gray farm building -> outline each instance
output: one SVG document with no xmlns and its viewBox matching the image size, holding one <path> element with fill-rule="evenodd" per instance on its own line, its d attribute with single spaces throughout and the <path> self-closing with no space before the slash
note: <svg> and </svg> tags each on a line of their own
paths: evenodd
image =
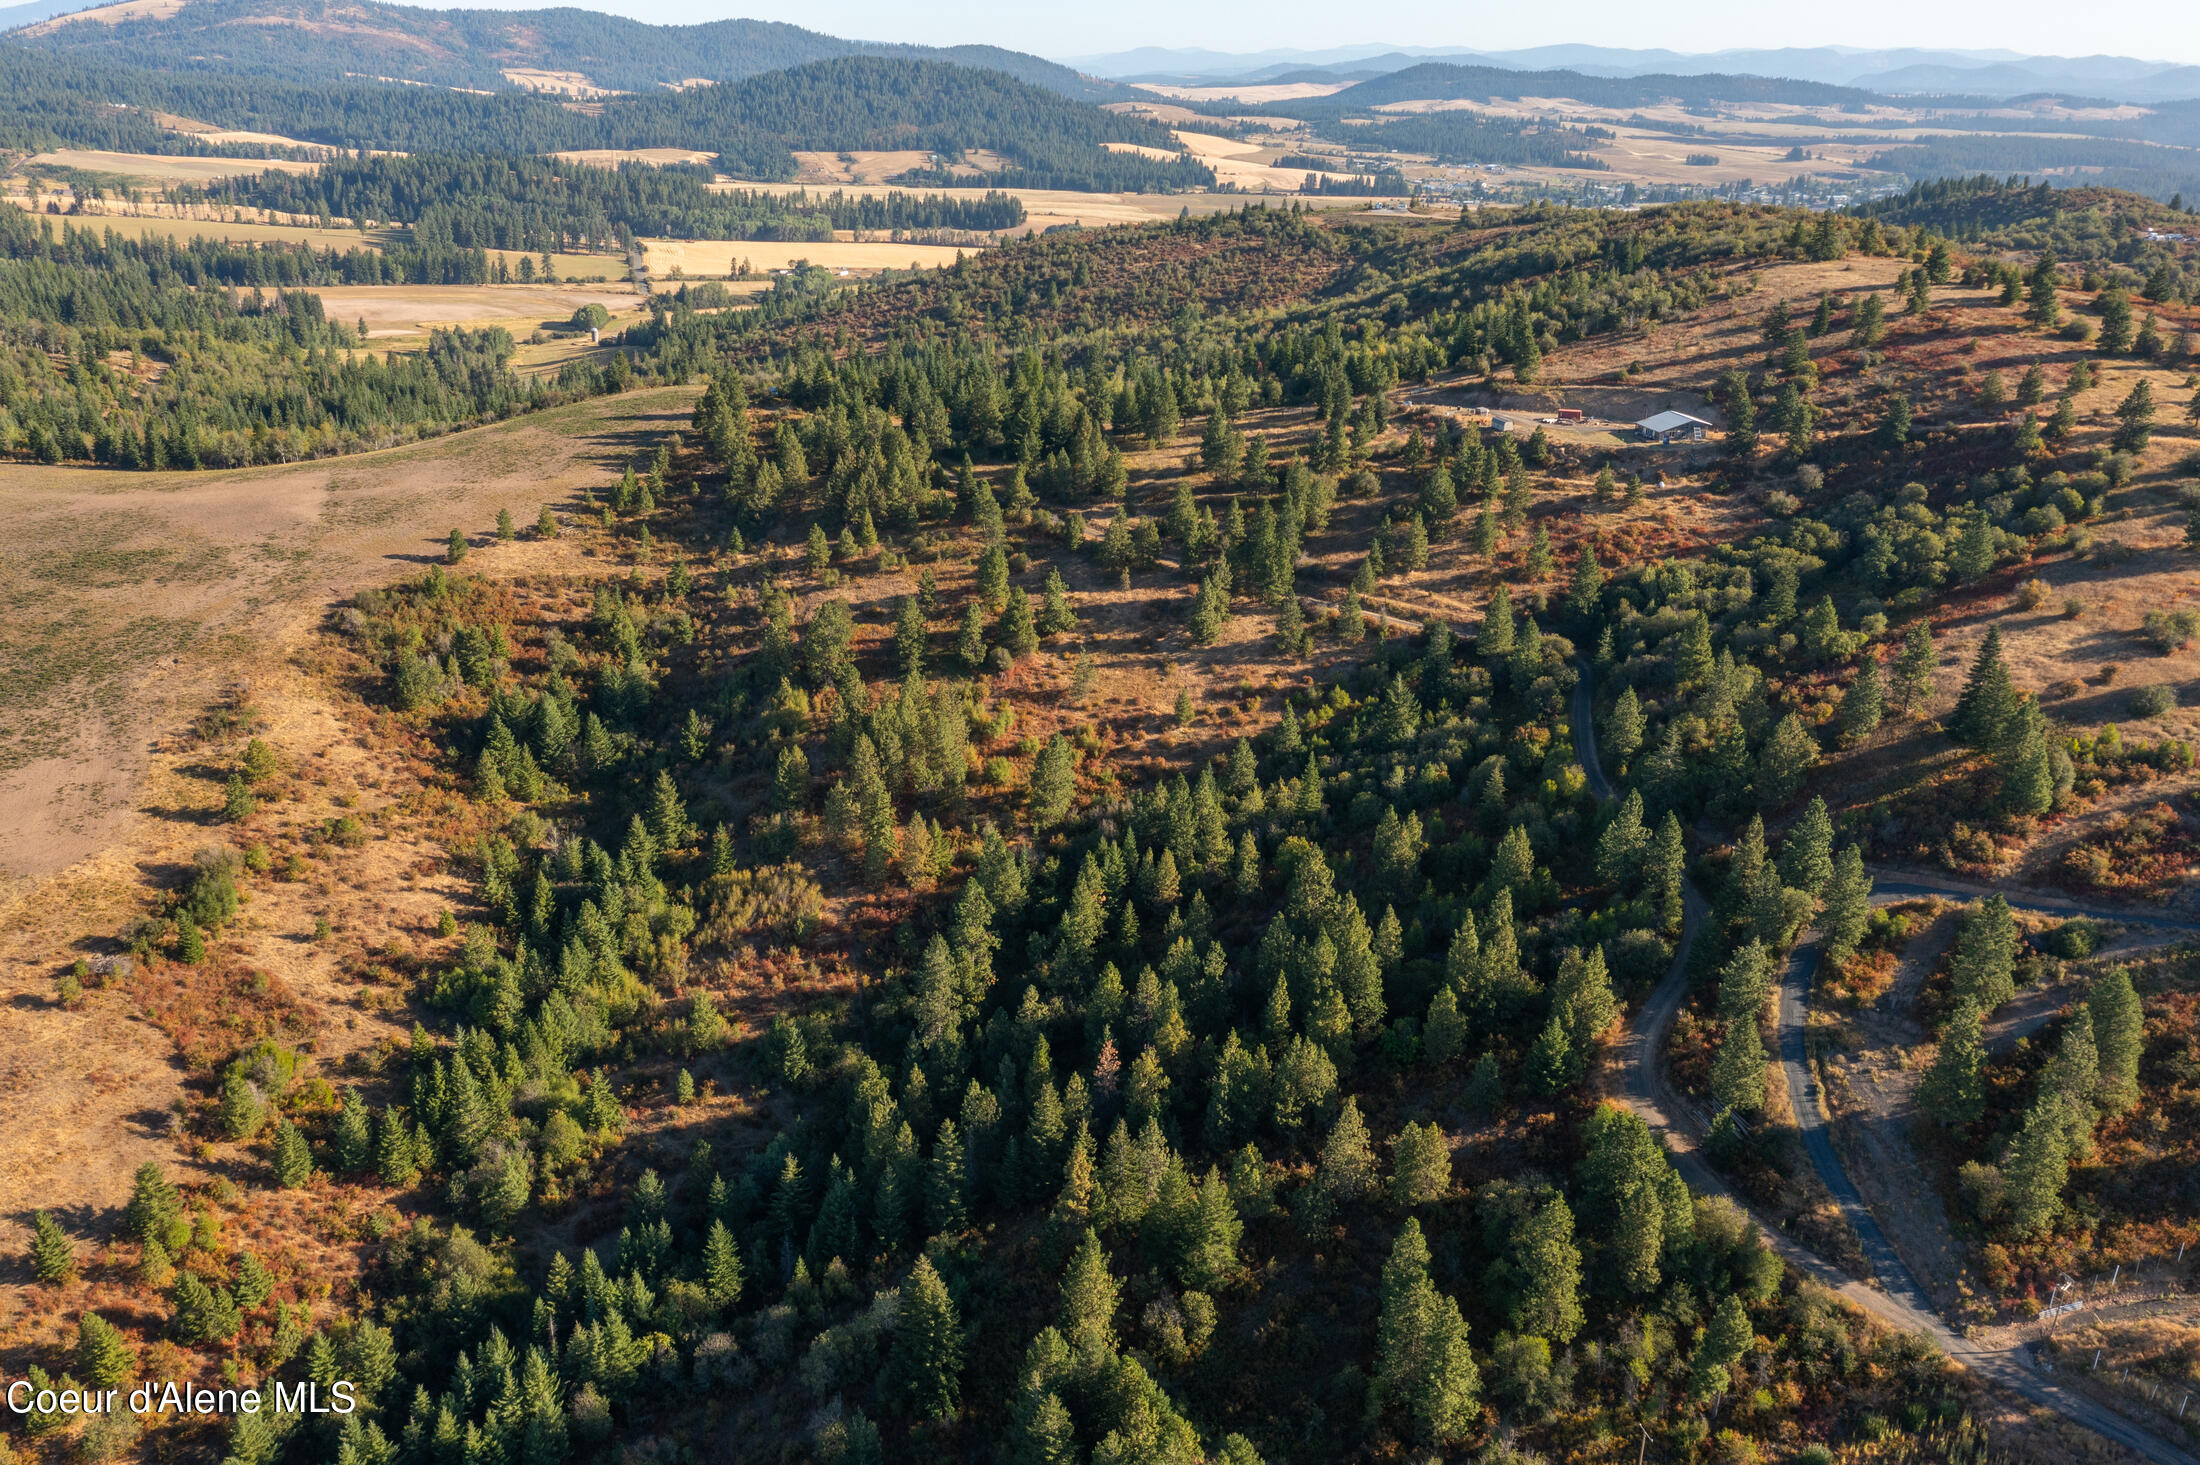
<svg viewBox="0 0 2200 1465">
<path fill-rule="evenodd" d="M 1711 424 L 1704 420 L 1678 411 L 1667 410 L 1637 422 L 1635 425 L 1642 440 L 1663 443 L 1677 441 L 1703 441 Z"/>
</svg>

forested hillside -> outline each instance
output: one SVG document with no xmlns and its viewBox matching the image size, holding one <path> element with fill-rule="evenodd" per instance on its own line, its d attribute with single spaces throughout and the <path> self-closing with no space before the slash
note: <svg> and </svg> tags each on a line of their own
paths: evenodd
<svg viewBox="0 0 2200 1465">
<path fill-rule="evenodd" d="M 1678 101 L 1685 105 L 1717 102 L 1774 101 L 1807 105 L 1834 105 L 1871 100 L 1873 94 L 1859 89 L 1781 78 L 1717 75 L 1649 75 L 1626 77 L 1596 77 L 1569 71 L 1529 71 L 1429 62 L 1359 82 L 1319 101 L 1319 110 L 1363 111 L 1394 102 L 1424 99 L 1484 100 L 1530 96 L 1562 96 L 1597 106 L 1631 107 Z M 1290 107 L 1311 112 L 1318 108 L 1299 101 Z"/>
<path fill-rule="evenodd" d="M 716 87 L 569 107 L 535 97 L 141 72 L 0 49 L 17 136 L 141 139 L 155 109 L 331 143 L 409 147 L 180 195 L 190 202 L 413 224 L 388 250 L 137 241 L 0 209 L 0 455 L 130 491 L 206 484 L 150 470 L 262 464 L 388 445 L 588 396 L 561 421 L 587 453 L 575 476 L 476 525 L 444 520 L 437 485 L 512 451 L 501 427 L 408 454 L 404 575 L 328 606 L 283 673 L 317 713 L 266 717 L 243 690 L 192 730 L 193 856 L 151 868 L 160 890 L 53 959 L 54 1004 L 140 1007 L 190 1073 L 174 1128 L 197 1170 L 146 1164 L 118 1216 L 37 1212 L 25 1266 L 36 1305 L 0 1344 L 33 1385 L 349 1383 L 363 1407 L 342 1418 L 279 1407 L 213 1421 L 0 1415 L 0 1462 L 205 1457 L 239 1465 L 561 1465 L 568 1461 L 1271 1465 L 1413 1460 L 2028 1465 L 2083 1456 L 1914 1331 L 1877 1322 L 1813 1278 L 1867 1268 L 1798 1123 L 1824 1078 L 1787 1087 L 1782 984 L 1821 1006 L 1890 982 L 1909 917 L 1874 910 L 1872 858 L 2002 881 L 2031 842 L 2076 832 L 2059 880 L 2184 879 L 2194 756 L 2170 682 L 2036 677 L 1984 623 L 2129 659 L 2182 652 L 2200 619 L 2174 606 L 2200 527 L 2185 449 L 2200 269 L 2168 210 L 2125 194 L 1970 178 L 1836 214 L 1737 203 L 1326 215 L 1295 204 L 1021 239 L 934 271 L 859 281 L 792 268 L 738 309 L 720 283 L 661 288 L 622 339 L 529 383 L 503 330 L 439 332 L 416 354 L 376 354 L 313 293 L 340 283 L 476 283 L 498 253 L 662 235 L 809 239 L 830 228 L 1000 228 L 1014 199 L 712 193 L 704 169 L 601 169 L 525 156 L 543 148 L 688 143 L 757 178 L 785 176 L 795 149 L 999 153 L 1002 182 L 1179 188 L 1211 172 L 1100 147 L 1170 135 L 1004 75 L 904 57 L 830 55 Z M 1933 1031 L 1889 1071 L 1930 1071 L 1920 1145 L 1961 1228 L 1940 1233 L 1983 1326 L 2030 1320 L 2080 1272 L 2190 1232 L 2191 962 L 2067 977 L 2028 951 L 2030 1028 L 1988 1056 L 1984 1025 L 2018 998 L 2016 921 L 1988 900 L 1906 998 Z M 1439 113 L 1378 124 L 1433 151 L 1581 166 L 1589 133 Z M 1535 93 L 1548 76 L 1429 66 L 1312 113 L 1327 127 L 1382 98 Z M 1712 441 L 1649 447 L 1611 427 L 1673 402 L 1715 418 Z M 1602 97 L 1752 100 L 1756 82 L 1637 77 Z M 2095 577 L 2145 555 L 2169 567 L 2128 617 Z M 457 13 L 465 57 L 507 43 L 511 18 Z M 331 520 L 364 459 L 299 491 Z M 340 738 L 373 808 L 322 753 Z M 1872 1018 L 1859 998 L 1813 1041 Z"/>
<path fill-rule="evenodd" d="M 1051 187 L 1173 191 L 1213 183 L 1212 171 L 1189 158 L 1156 159 L 1100 147 L 1110 141 L 1175 150 L 1167 130 L 1147 118 L 1120 116 L 993 71 L 975 71 L 943 62 L 847 57 L 757 76 L 743 83 L 607 100 L 590 113 L 532 94 L 481 95 L 422 87 L 349 82 L 305 83 L 135 69 L 103 62 L 53 61 L 11 43 L 0 48 L 0 141 L 27 147 L 66 145 L 164 152 L 205 151 L 206 145 L 162 129 L 152 114 L 187 117 L 226 128 L 265 132 L 327 147 L 389 149 L 411 153 L 522 153 L 670 146 L 716 152 L 723 172 L 764 181 L 792 177 L 792 149 L 922 149 L 954 156 L 967 149 L 988 149 L 1008 160 L 997 180 Z"/>
<path fill-rule="evenodd" d="M 981 44 L 941 48 L 848 41 L 782 23 L 737 19 L 682 26 L 656 25 L 571 7 L 532 10 L 523 17 L 499 10 L 435 9 L 347 0 L 194 0 L 178 12 L 32 26 L 12 38 L 49 56 L 138 65 L 150 56 L 169 56 L 180 69 L 301 81 L 378 77 L 444 87 L 504 90 L 515 84 L 506 71 L 576 73 L 595 88 L 642 93 L 695 80 L 730 81 L 823 59 L 857 54 L 940 60 L 1002 72 L 1086 101 L 1115 94 L 1119 89 L 1030 55 Z"/>
</svg>

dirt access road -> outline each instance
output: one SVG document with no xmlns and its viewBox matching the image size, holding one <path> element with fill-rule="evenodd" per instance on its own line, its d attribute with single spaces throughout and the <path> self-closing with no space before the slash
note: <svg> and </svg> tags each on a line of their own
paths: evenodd
<svg viewBox="0 0 2200 1465">
<path fill-rule="evenodd" d="M 1693 1133 L 1675 1119 L 1686 1107 L 1666 1079 L 1661 1059 L 1666 1035 L 1688 991 L 1687 958 L 1708 904 L 1692 882 L 1685 885 L 1683 934 L 1672 965 L 1631 1021 L 1614 1055 L 1618 1097 L 1664 1139 L 1683 1178 L 1698 1193 L 1725 1197 L 1751 1215 L 1769 1244 L 1787 1262 L 1891 1326 L 1929 1336 L 1952 1359 L 1987 1380 L 2044 1407 L 2158 1465 L 2200 1465 L 2200 1460 L 2096 1403 L 2042 1377 L 2030 1367 L 2022 1350 L 1983 1348 L 1952 1329 L 1933 1308 L 1871 1216 L 1834 1154 L 1818 1104 L 1786 1057 L 1791 1031 L 1800 1058 L 1800 1023 L 1788 1020 L 1799 965 L 1804 989 L 1815 962 L 1815 941 L 1791 960 L 1782 999 L 1782 1064 L 1811 1159 L 1861 1241 L 1881 1286 L 1850 1278 L 1761 1219 L 1709 1166 Z M 1602 800 L 1615 792 L 1601 767 L 1595 732 L 1593 667 L 1581 662 L 1572 708 L 1575 747 L 1592 789 Z"/>
</svg>

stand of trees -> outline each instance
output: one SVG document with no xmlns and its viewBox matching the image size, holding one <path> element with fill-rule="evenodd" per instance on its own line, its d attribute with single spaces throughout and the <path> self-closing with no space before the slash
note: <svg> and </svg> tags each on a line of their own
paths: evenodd
<svg viewBox="0 0 2200 1465">
<path fill-rule="evenodd" d="M 712 191 L 712 169 L 686 165 L 656 167 L 634 161 L 609 169 L 553 158 L 473 154 L 341 158 L 308 175 L 275 171 L 175 193 L 184 202 L 244 204 L 297 214 L 412 223 L 414 244 L 422 249 L 513 250 L 530 253 L 614 247 L 638 235 L 691 239 L 824 240 L 835 230 L 934 229 L 988 231 L 1011 228 L 1025 219 L 1023 206 L 1010 195 L 992 191 L 980 197 L 891 193 L 884 197 L 817 194 L 776 195 L 752 190 Z"/>
<path fill-rule="evenodd" d="M 66 228 L 0 207 L 0 450 L 51 462 L 91 460 L 129 468 L 193 468 L 288 460 L 372 446 L 602 390 L 605 374 L 585 366 L 553 382 L 523 382 L 506 368 L 515 343 L 503 329 L 437 331 L 427 351 L 399 358 L 366 352 L 351 326 L 327 319 L 318 296 L 297 286 L 332 283 L 389 267 L 370 250 L 343 256 L 303 249 L 129 238 Z M 255 287 L 240 299 L 229 286 Z"/>
</svg>

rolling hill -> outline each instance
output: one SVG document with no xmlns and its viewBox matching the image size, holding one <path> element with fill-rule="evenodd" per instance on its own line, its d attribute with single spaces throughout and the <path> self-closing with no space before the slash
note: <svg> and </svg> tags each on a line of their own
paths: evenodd
<svg viewBox="0 0 2200 1465">
<path fill-rule="evenodd" d="M 575 8 L 517 11 L 422 8 L 357 0 L 194 0 L 164 14 L 157 8 L 111 6 L 31 23 L 10 38 L 47 54 L 131 64 L 159 55 L 180 68 L 296 80 L 376 79 L 494 91 L 516 86 L 589 95 L 602 91 L 644 92 L 701 81 L 728 81 L 852 54 L 938 60 L 1003 72 L 1068 96 L 1091 100 L 1113 95 L 1119 88 L 1034 56 L 983 45 L 940 48 L 847 41 L 784 23 L 732 19 L 691 26 L 655 25 Z"/>
<path fill-rule="evenodd" d="M 53 59 L 0 42 L 0 143 L 34 149 L 63 145 L 151 152 L 194 151 L 206 144 L 175 132 L 164 119 L 181 118 L 323 146 L 451 153 L 537 153 L 576 149 L 692 148 L 717 154 L 721 170 L 745 179 L 774 180 L 794 177 L 796 150 L 938 153 L 944 163 L 971 151 L 998 156 L 984 169 L 994 180 L 1065 189 L 1171 191 L 1213 183 L 1213 172 L 1197 161 L 1176 157 L 1169 131 L 1149 119 L 1117 114 L 1003 73 L 926 59 L 855 55 L 832 57 L 722 85 L 607 97 L 586 108 L 521 90 L 489 93 L 371 81 L 302 82 L 128 68 L 79 58 Z M 1128 143 L 1151 151 L 1110 151 L 1107 143 Z"/>
<path fill-rule="evenodd" d="M 1876 49 L 1839 46 L 1739 49 L 1698 53 L 1579 44 L 1559 44 L 1484 53 L 1467 48 L 1355 46 L 1322 51 L 1266 51 L 1238 53 L 1147 47 L 1110 55 L 1069 58 L 1080 70 L 1116 80 L 1184 85 L 1265 85 L 1287 80 L 1355 80 L 1369 73 L 1391 73 L 1437 61 L 1518 71 L 1564 70 L 1602 78 L 1735 74 L 1858 87 L 1895 95 L 1948 94 L 1997 97 L 2058 93 L 2145 104 L 2200 96 L 2200 67 L 2130 57 L 2027 55 L 2005 50 L 1953 50 L 1907 47 Z"/>
</svg>

